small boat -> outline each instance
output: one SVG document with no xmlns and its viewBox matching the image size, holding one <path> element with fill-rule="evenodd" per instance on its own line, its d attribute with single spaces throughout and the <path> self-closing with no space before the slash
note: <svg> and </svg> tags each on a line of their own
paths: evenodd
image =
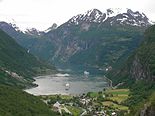
<svg viewBox="0 0 155 116">
<path fill-rule="evenodd" d="M 69 90 L 70 86 L 69 82 L 68 84 L 67 82 L 65 85 L 65 90 Z"/>
<path fill-rule="evenodd" d="M 88 77 L 90 73 L 88 71 L 84 71 L 84 76 L 87 77 Z"/>
</svg>

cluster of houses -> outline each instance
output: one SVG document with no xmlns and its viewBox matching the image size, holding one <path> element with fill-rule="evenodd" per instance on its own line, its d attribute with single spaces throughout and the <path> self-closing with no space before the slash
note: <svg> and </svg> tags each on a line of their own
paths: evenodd
<svg viewBox="0 0 155 116">
<path fill-rule="evenodd" d="M 97 99 L 93 98 L 95 99 L 91 98 L 89 98 L 85 96 L 81 96 L 77 99 L 79 100 L 79 104 L 76 104 L 76 106 L 80 107 L 82 110 L 80 116 L 90 115 L 97 116 L 107 116 L 107 112 L 108 111 L 104 110 L 104 106 L 97 106 L 93 105 L 92 101 Z M 66 105 L 74 106 L 72 105 L 76 103 L 73 103 L 72 99 L 70 102 L 71 103 L 68 103 L 60 104 L 59 101 L 55 102 L 52 107 L 53 110 L 60 113 L 62 116 L 62 113 L 63 115 L 62 110 L 71 115 L 72 115 L 71 111 L 69 111 L 66 107 Z M 110 116 L 117 116 L 117 113 L 115 112 L 111 112 Z"/>
<path fill-rule="evenodd" d="M 5 72 L 10 75 L 10 76 L 19 80 L 23 80 L 23 77 L 18 75 L 17 73 L 9 71 L 6 70 Z"/>
<path fill-rule="evenodd" d="M 0 68 L 0 70 L 4 71 L 6 73 L 12 77 L 18 79 L 23 79 L 23 77 L 14 72 L 9 71 L 3 68 Z"/>
<path fill-rule="evenodd" d="M 71 115 L 73 114 L 66 108 L 64 104 L 61 104 L 57 101 L 54 105 L 53 103 L 53 108 L 52 109 L 57 112 L 58 112 L 62 115 L 63 114 L 62 110 Z"/>
</svg>

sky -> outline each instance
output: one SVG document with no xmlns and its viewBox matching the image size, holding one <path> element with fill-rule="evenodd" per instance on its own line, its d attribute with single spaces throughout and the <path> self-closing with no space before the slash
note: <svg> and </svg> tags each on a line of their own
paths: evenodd
<svg viewBox="0 0 155 116">
<path fill-rule="evenodd" d="M 95 8 L 100 9 L 98 10 L 103 11 L 108 8 L 129 8 L 133 10 L 133 11 L 137 11 L 144 12 L 150 20 L 155 21 L 155 0 L 0 0 L 0 21 L 5 21 L 9 22 L 16 23 L 18 27 L 22 29 L 31 28 L 33 27 L 39 30 L 45 30 L 49 27 L 52 26 L 53 23 L 57 23 L 59 25 L 67 21 L 74 16 L 78 14 L 84 13 L 88 10 Z"/>
</svg>

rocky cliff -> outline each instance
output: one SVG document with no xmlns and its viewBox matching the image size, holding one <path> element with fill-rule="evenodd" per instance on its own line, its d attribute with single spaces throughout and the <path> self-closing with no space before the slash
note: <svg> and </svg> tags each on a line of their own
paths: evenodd
<svg viewBox="0 0 155 116">
<path fill-rule="evenodd" d="M 155 46 L 155 25 L 147 29 L 144 34 L 144 39 L 142 43 L 140 45 L 133 53 L 128 59 L 122 66 L 120 69 L 114 69 L 106 76 L 113 80 L 113 85 L 124 82 L 122 83 L 124 84 L 120 86 L 127 88 L 130 88 L 131 92 L 129 99 L 126 102 L 130 109 L 130 116 L 154 116 L 155 110 L 155 94 L 153 94 L 155 90 L 155 50 L 154 52 Z"/>
<path fill-rule="evenodd" d="M 124 80 L 127 79 L 133 80 L 131 79 L 137 80 L 154 81 L 155 79 L 155 50 L 154 52 L 155 46 L 155 26 L 151 26 L 153 27 L 148 28 L 145 33 L 144 35 L 144 39 L 142 43 L 140 45 L 133 53 L 124 64 L 123 68 L 120 70 L 118 70 L 110 73 L 114 76 L 113 77 L 111 76 L 112 80 L 113 79 L 119 80 L 119 82 Z M 116 73 L 118 74 L 114 74 L 114 72 Z"/>
</svg>

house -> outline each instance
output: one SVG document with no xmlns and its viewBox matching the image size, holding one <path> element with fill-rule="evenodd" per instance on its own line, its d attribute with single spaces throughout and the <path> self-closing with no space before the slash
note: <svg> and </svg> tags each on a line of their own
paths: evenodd
<svg viewBox="0 0 155 116">
<path fill-rule="evenodd" d="M 61 104 L 57 101 L 53 106 L 53 110 L 60 113 L 61 114 L 62 114 L 62 110 L 63 110 L 67 113 L 71 115 L 73 114 L 63 105 L 65 104 Z"/>
<path fill-rule="evenodd" d="M 53 107 L 58 108 L 60 108 L 60 104 L 61 105 L 58 101 L 53 105 Z"/>
<path fill-rule="evenodd" d="M 90 101 L 90 99 L 84 99 L 86 98 L 80 100 L 80 101 L 83 105 L 87 105 Z"/>
<path fill-rule="evenodd" d="M 116 112 L 112 112 L 111 116 L 112 115 L 113 116 L 117 116 Z"/>
<path fill-rule="evenodd" d="M 61 115 L 61 104 L 57 101 L 53 106 L 53 110 L 60 113 Z"/>
<path fill-rule="evenodd" d="M 97 116 L 106 116 L 105 112 L 102 110 L 103 111 L 98 111 L 96 112 Z"/>
</svg>

